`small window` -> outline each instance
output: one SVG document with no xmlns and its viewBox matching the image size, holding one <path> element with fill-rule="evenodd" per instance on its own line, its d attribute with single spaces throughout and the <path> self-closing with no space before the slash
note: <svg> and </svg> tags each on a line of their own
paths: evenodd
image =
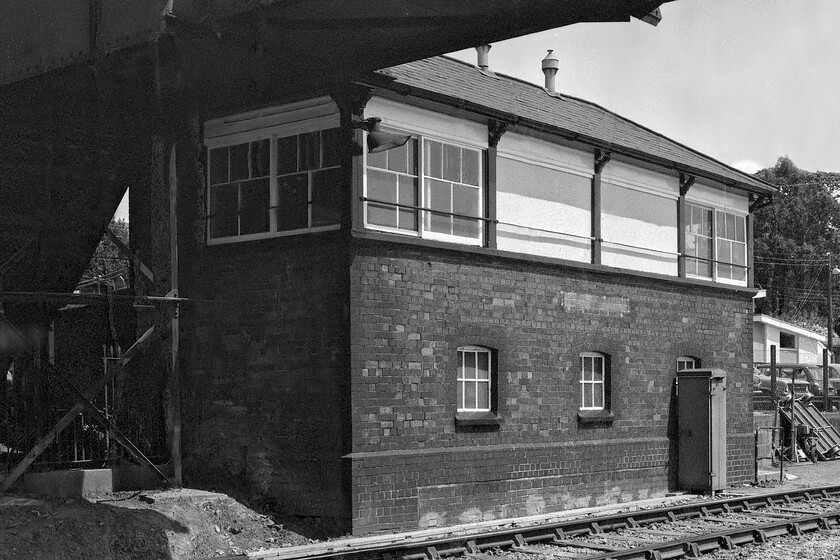
<svg viewBox="0 0 840 560">
<path fill-rule="evenodd" d="M 796 339 L 795 335 L 787 333 L 780 332 L 779 341 L 779 347 L 782 349 L 796 349 Z"/>
<path fill-rule="evenodd" d="M 587 353 L 580 354 L 581 364 L 581 373 L 580 377 L 581 395 L 581 410 L 604 410 L 606 402 L 606 360 L 604 355 L 599 353 Z"/>
<path fill-rule="evenodd" d="M 688 369 L 694 369 L 700 367 L 700 361 L 694 357 L 686 356 L 681 356 L 677 358 L 677 371 L 682 371 Z"/>
<path fill-rule="evenodd" d="M 492 365 L 492 355 L 490 349 L 476 346 L 466 346 L 458 349 L 457 392 L 457 412 L 490 412 L 492 400 L 492 383 L 491 379 Z"/>
</svg>

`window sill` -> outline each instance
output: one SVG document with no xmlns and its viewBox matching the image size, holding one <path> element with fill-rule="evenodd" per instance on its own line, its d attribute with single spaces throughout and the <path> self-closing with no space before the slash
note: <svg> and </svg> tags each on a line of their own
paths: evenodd
<svg viewBox="0 0 840 560">
<path fill-rule="evenodd" d="M 457 428 L 467 427 L 474 428 L 496 429 L 501 425 L 502 421 L 494 412 L 457 412 L 455 415 L 455 424 Z"/>
<path fill-rule="evenodd" d="M 590 424 L 611 424 L 615 421 L 615 416 L 610 410 L 579 410 L 577 415 L 579 424 L 589 425 Z"/>
</svg>

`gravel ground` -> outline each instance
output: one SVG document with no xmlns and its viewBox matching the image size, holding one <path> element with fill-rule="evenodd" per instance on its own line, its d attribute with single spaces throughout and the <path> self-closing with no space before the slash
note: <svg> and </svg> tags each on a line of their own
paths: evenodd
<svg viewBox="0 0 840 560">
<path fill-rule="evenodd" d="M 729 551 L 720 551 L 703 557 L 713 560 L 840 560 L 840 530 L 836 529 L 817 533 L 811 533 L 798 537 L 778 538 L 770 539 L 765 545 L 748 545 Z M 758 494 L 799 488 L 840 485 L 840 460 L 812 464 L 808 462 L 791 465 L 786 465 L 786 472 L 796 477 L 780 485 L 776 484 L 766 487 L 745 486 L 730 489 L 731 494 Z"/>
</svg>

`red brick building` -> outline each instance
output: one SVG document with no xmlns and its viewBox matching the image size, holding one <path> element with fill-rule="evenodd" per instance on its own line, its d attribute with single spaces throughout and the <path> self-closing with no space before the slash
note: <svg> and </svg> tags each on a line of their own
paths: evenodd
<svg viewBox="0 0 840 560">
<path fill-rule="evenodd" d="M 184 473 L 186 484 L 244 488 L 297 515 L 317 517 L 353 533 L 447 525 L 657 496 L 676 486 L 676 432 L 673 389 L 677 367 L 711 366 L 727 371 L 727 479 L 733 484 L 753 477 L 751 406 L 751 209 L 774 188 L 591 103 L 446 58 L 433 58 L 390 68 L 357 83 L 255 110 L 248 99 L 237 100 L 204 120 L 206 192 L 187 228 L 193 250 L 181 254 L 181 295 L 195 301 L 182 314 L 181 354 Z M 382 141 L 402 145 L 370 154 Z M 372 130 L 372 116 L 381 120 L 381 129 Z"/>
</svg>

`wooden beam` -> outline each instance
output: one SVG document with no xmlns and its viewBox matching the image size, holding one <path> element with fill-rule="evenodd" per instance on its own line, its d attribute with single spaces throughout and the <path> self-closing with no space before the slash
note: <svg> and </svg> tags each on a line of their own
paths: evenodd
<svg viewBox="0 0 840 560">
<path fill-rule="evenodd" d="M 174 473 L 175 485 L 180 486 L 182 482 L 181 437 L 180 377 L 179 366 L 179 342 L 180 334 L 179 321 L 180 307 L 176 302 L 171 320 L 171 372 L 170 387 L 172 404 L 171 409 L 172 436 L 170 449 Z M 179 284 L 178 235 L 178 191 L 176 146 L 173 142 L 169 158 L 169 172 L 168 177 L 169 189 L 170 281 L 171 288 L 169 295 L 173 297 L 178 297 Z"/>
<path fill-rule="evenodd" d="M 114 243 L 122 254 L 131 259 L 133 263 L 148 280 L 153 284 L 154 282 L 154 276 L 152 272 L 129 247 L 127 247 L 111 229 L 107 228 L 105 232 L 106 236 Z"/>
</svg>

